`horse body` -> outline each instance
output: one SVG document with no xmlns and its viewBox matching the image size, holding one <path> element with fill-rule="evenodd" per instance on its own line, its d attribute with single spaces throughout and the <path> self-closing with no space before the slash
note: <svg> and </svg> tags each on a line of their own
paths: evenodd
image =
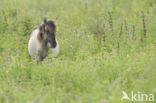
<svg viewBox="0 0 156 103">
<path fill-rule="evenodd" d="M 48 54 L 48 50 L 50 49 L 50 45 L 45 45 L 45 43 L 44 42 L 40 42 L 38 39 L 39 31 L 39 29 L 37 29 L 33 31 L 30 38 L 28 46 L 28 50 L 31 57 L 34 58 L 38 56 L 39 56 L 40 61 L 41 60 L 45 58 Z"/>
<path fill-rule="evenodd" d="M 39 60 L 43 60 L 48 54 L 48 50 L 52 48 L 53 50 L 54 55 L 57 56 L 59 52 L 59 45 L 57 39 L 55 37 L 55 24 L 51 21 L 47 21 L 49 22 L 45 22 L 45 24 L 40 25 L 40 27 L 34 30 L 31 34 L 31 36 L 29 40 L 28 49 L 29 53 L 32 59 L 33 58 L 38 57 Z"/>
</svg>

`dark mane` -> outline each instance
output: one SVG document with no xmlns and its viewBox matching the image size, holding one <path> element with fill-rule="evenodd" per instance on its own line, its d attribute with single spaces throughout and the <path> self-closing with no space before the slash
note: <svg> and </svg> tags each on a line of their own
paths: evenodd
<svg viewBox="0 0 156 103">
<path fill-rule="evenodd" d="M 46 24 L 51 27 L 51 28 L 56 29 L 56 26 L 54 21 L 48 21 Z"/>
</svg>

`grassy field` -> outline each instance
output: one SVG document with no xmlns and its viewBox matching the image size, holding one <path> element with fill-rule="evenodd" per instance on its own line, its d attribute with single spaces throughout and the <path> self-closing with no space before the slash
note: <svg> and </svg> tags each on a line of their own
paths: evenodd
<svg viewBox="0 0 156 103">
<path fill-rule="evenodd" d="M 122 100 L 121 99 L 123 95 L 121 91 L 125 91 L 130 96 L 132 91 L 136 93 L 141 92 L 139 93 L 153 94 L 156 96 L 156 0 L 0 0 L 0 103 L 136 103 L 136 101 Z M 60 52 L 59 56 L 55 58 L 52 53 L 52 51 L 49 51 L 49 55 L 47 59 L 39 63 L 35 60 L 32 61 L 28 53 L 28 42 L 31 32 L 40 25 L 40 24 L 45 16 L 49 20 L 54 20 L 57 18 L 56 25 L 57 23 L 57 31 L 56 36 L 60 45 Z M 145 103 L 149 103 L 149 101 L 144 101 Z"/>
</svg>

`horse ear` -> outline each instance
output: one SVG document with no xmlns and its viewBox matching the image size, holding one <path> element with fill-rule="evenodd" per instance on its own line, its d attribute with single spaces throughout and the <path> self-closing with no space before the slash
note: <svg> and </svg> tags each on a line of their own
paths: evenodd
<svg viewBox="0 0 156 103">
<path fill-rule="evenodd" d="M 44 23 L 45 25 L 47 23 L 47 19 L 45 17 L 43 21 Z"/>
</svg>

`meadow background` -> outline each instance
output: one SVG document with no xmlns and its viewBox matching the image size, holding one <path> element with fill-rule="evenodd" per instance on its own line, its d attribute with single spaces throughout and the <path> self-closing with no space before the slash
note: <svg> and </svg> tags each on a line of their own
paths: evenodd
<svg viewBox="0 0 156 103">
<path fill-rule="evenodd" d="M 156 96 L 156 0 L 0 0 L 0 103 L 132 103 L 134 102 L 125 100 L 121 101 L 122 93 L 123 90 L 130 95 L 131 91 L 150 94 L 151 93 Z M 45 16 L 49 20 L 55 20 L 57 17 L 57 31 L 56 36 L 60 45 L 60 53 L 58 57 L 54 58 L 52 51 L 49 51 L 49 58 L 39 63 L 35 60 L 32 61 L 28 53 L 28 42 L 31 32 L 40 25 L 40 24 Z"/>
</svg>

